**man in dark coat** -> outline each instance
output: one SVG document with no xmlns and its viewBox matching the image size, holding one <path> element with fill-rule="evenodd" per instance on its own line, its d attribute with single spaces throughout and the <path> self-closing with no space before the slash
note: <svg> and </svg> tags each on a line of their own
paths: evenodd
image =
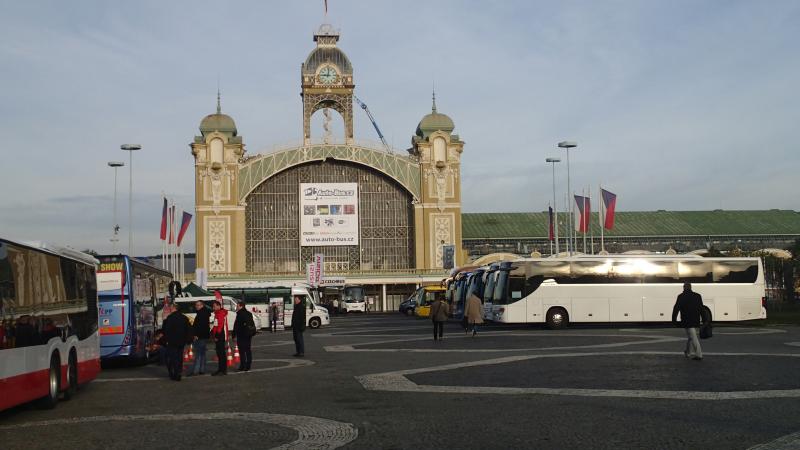
<svg viewBox="0 0 800 450">
<path fill-rule="evenodd" d="M 191 371 L 187 376 L 199 375 L 203 375 L 206 367 L 207 344 L 210 337 L 210 320 L 211 312 L 207 306 L 201 301 L 196 301 L 194 305 L 196 312 L 192 327 L 194 338 L 192 345 L 195 359 Z"/>
<path fill-rule="evenodd" d="M 297 295 L 293 297 L 294 306 L 291 321 L 291 325 L 293 333 L 293 336 L 296 348 L 296 353 L 292 356 L 299 357 L 304 357 L 304 346 L 303 333 L 306 327 L 306 308 L 304 296 Z"/>
<path fill-rule="evenodd" d="M 167 363 L 168 371 L 171 379 L 177 381 L 181 380 L 183 365 L 183 352 L 185 347 L 192 339 L 191 326 L 187 317 L 176 310 L 169 314 L 163 323 L 164 336 L 166 341 Z"/>
<path fill-rule="evenodd" d="M 252 360 L 251 341 L 255 330 L 255 325 L 252 313 L 245 308 L 245 302 L 242 300 L 237 303 L 237 311 L 233 329 L 240 355 L 240 366 L 237 371 L 250 371 Z"/>
<path fill-rule="evenodd" d="M 695 360 L 702 360 L 703 356 L 698 336 L 700 324 L 702 320 L 703 308 L 702 298 L 700 294 L 692 291 L 690 283 L 685 283 L 683 292 L 679 294 L 673 309 L 672 317 L 672 321 L 676 326 L 680 326 L 685 329 L 687 337 L 687 341 L 684 353 L 685 357 Z M 681 319 L 680 325 L 677 323 L 677 314 L 680 313 Z"/>
</svg>

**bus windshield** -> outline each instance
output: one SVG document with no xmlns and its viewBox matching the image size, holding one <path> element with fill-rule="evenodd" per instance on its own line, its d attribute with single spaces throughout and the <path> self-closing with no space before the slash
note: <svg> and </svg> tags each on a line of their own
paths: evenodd
<svg viewBox="0 0 800 450">
<path fill-rule="evenodd" d="M 486 271 L 485 277 L 485 281 L 483 293 L 483 297 L 484 303 L 488 302 L 492 302 L 497 272 L 497 269 Z"/>
</svg>

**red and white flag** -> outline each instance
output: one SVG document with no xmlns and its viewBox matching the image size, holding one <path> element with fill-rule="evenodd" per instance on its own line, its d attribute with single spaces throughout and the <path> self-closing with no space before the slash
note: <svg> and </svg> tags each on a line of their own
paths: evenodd
<svg viewBox="0 0 800 450">
<path fill-rule="evenodd" d="M 600 207 L 601 213 L 601 222 L 604 228 L 608 230 L 612 230 L 614 226 L 615 218 L 616 195 L 606 190 L 601 188 L 601 203 Z"/>
<path fill-rule="evenodd" d="M 182 215 L 181 226 L 178 233 L 177 240 L 177 246 L 180 247 L 184 236 L 188 228 L 192 218 L 192 214 L 184 211 Z"/>
<path fill-rule="evenodd" d="M 167 212 L 168 208 L 166 196 L 163 200 L 162 216 L 160 232 L 160 238 L 162 241 L 167 239 Z"/>
<path fill-rule="evenodd" d="M 576 201 L 575 216 L 575 231 L 578 232 L 585 233 L 589 231 L 590 217 L 590 201 L 589 197 L 574 195 L 575 203 Z"/>
</svg>

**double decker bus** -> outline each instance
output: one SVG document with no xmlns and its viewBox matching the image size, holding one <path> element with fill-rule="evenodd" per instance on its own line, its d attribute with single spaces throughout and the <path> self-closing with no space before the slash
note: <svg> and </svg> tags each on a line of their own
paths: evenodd
<svg viewBox="0 0 800 450">
<path fill-rule="evenodd" d="M 95 271 L 97 261 L 89 255 L 70 249 L 42 243 L 20 243 L 0 238 L 0 394 L 0 410 L 38 399 L 46 407 L 54 407 L 62 394 L 65 400 L 74 396 L 79 386 L 94 379 L 100 371 L 97 298 Z"/>
<path fill-rule="evenodd" d="M 610 255 L 606 256 L 578 256 L 566 258 L 524 259 L 500 264 L 492 293 L 493 321 L 507 323 L 546 323 L 549 328 L 563 328 L 570 322 L 669 322 L 677 295 L 681 293 L 683 283 L 691 283 L 692 289 L 702 295 L 707 316 L 716 321 L 739 321 L 767 318 L 764 306 L 765 284 L 762 264 L 760 258 L 705 258 L 697 256 Z"/>
<path fill-rule="evenodd" d="M 107 255 L 98 257 L 100 262 L 97 274 L 99 297 L 99 316 L 100 354 L 102 359 L 121 358 L 128 358 L 145 362 L 149 359 L 149 350 L 154 338 L 156 327 L 156 316 L 163 308 L 163 299 L 169 295 L 169 285 L 173 278 L 171 273 L 125 255 Z"/>
</svg>

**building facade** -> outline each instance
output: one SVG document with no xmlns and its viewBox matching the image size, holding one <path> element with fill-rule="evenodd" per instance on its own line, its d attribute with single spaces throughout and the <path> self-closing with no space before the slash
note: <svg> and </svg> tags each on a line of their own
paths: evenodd
<svg viewBox="0 0 800 450">
<path fill-rule="evenodd" d="M 464 146 L 450 117 L 437 111 L 434 97 L 430 113 L 424 116 L 413 134 L 410 147 L 403 155 L 384 146 L 357 142 L 353 135 L 355 77 L 353 65 L 338 45 L 340 34 L 329 25 L 323 25 L 313 36 L 315 45 L 301 66 L 303 144 L 262 154 L 248 155 L 233 118 L 222 113 L 218 97 L 217 111 L 201 120 L 200 133 L 190 145 L 195 164 L 196 230 L 197 266 L 206 269 L 210 278 L 262 278 L 266 276 L 300 277 L 316 253 L 324 255 L 326 273 L 349 276 L 389 273 L 392 282 L 422 275 L 441 279 L 449 248 L 454 248 L 454 264 L 462 260 L 460 163 Z M 330 135 L 330 110 L 338 112 L 344 122 L 344 137 Z M 325 136 L 312 136 L 311 121 L 315 114 L 323 114 Z"/>
</svg>

